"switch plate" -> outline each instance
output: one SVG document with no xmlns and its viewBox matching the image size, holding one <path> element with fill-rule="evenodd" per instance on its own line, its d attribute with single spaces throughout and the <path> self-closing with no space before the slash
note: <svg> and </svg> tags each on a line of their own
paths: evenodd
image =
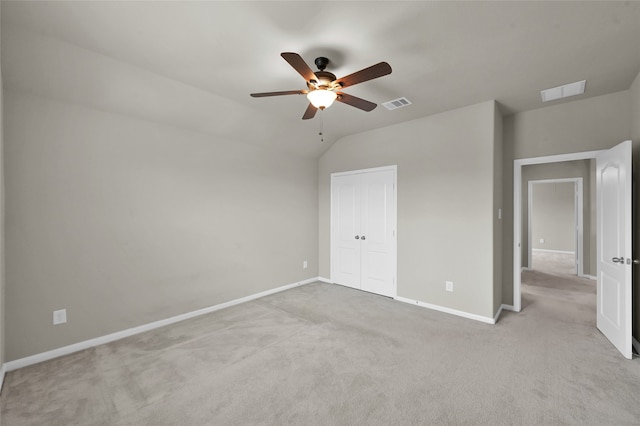
<svg viewBox="0 0 640 426">
<path fill-rule="evenodd" d="M 539 244 L 544 244 L 545 243 L 545 239 L 544 238 L 540 238 L 539 242 L 541 243 Z"/>
<path fill-rule="evenodd" d="M 63 309 L 59 310 L 53 311 L 53 325 L 57 325 L 62 324 L 67 322 L 67 320 L 66 309 Z"/>
<path fill-rule="evenodd" d="M 308 267 L 308 263 L 306 259 L 304 262 L 303 260 L 303 269 L 306 269 Z"/>
<path fill-rule="evenodd" d="M 453 282 L 451 281 L 446 281 L 445 283 L 446 287 L 446 291 L 451 292 L 453 292 Z"/>
</svg>

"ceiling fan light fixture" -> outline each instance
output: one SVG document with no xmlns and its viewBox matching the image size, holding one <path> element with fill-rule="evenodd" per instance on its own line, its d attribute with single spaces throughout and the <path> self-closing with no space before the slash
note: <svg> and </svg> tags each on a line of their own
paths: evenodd
<svg viewBox="0 0 640 426">
<path fill-rule="evenodd" d="M 329 61 L 326 57 L 317 57 L 315 63 L 319 70 L 316 72 L 312 71 L 300 55 L 292 52 L 282 52 L 280 56 L 290 64 L 305 80 L 308 90 L 294 90 L 273 92 L 251 93 L 252 97 L 263 97 L 302 94 L 307 94 L 309 103 L 302 117 L 303 120 L 313 119 L 318 109 L 322 110 L 328 108 L 336 100 L 342 103 L 367 112 L 371 111 L 376 108 L 376 104 L 349 94 L 341 92 L 343 88 L 378 78 L 389 74 L 393 71 L 387 62 L 381 62 L 338 79 L 334 74 L 324 70 Z"/>
<path fill-rule="evenodd" d="M 315 89 L 317 90 L 310 91 L 307 95 L 308 100 L 310 101 L 313 106 L 321 110 L 330 107 L 337 97 L 336 93 L 330 90 L 322 89 Z"/>
</svg>

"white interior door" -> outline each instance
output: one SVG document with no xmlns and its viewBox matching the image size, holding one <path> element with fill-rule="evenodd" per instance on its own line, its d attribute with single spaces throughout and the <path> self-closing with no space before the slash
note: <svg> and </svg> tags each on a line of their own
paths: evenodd
<svg viewBox="0 0 640 426">
<path fill-rule="evenodd" d="M 394 279 L 395 250 L 394 239 L 395 210 L 393 193 L 394 177 L 394 172 L 390 170 L 372 173 L 361 174 L 361 234 L 360 238 L 361 252 L 361 289 L 367 291 L 392 297 L 396 295 Z"/>
<path fill-rule="evenodd" d="M 332 281 L 351 287 L 360 289 L 360 259 L 361 255 L 360 234 L 360 180 L 359 175 L 341 175 L 332 177 Z"/>
<path fill-rule="evenodd" d="M 395 180 L 396 173 L 395 168 L 389 168 L 357 171 L 332 175 L 331 193 L 332 197 L 331 217 L 332 223 L 331 254 L 332 282 L 391 297 L 396 297 L 395 271 L 396 267 L 396 250 L 395 229 L 396 225 Z"/>
<path fill-rule="evenodd" d="M 627 141 L 597 156 L 597 220 L 598 224 L 597 265 L 597 327 L 626 358 L 632 359 L 631 299 L 632 237 L 631 221 L 632 189 L 631 178 L 632 174 L 631 165 L 632 152 L 631 141 Z"/>
</svg>

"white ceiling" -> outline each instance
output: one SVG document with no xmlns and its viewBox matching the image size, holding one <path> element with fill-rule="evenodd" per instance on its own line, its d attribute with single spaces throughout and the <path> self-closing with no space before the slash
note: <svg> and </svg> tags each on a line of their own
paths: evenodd
<svg viewBox="0 0 640 426">
<path fill-rule="evenodd" d="M 318 156 L 340 137 L 493 99 L 497 100 L 505 114 L 543 107 L 539 90 L 587 79 L 586 93 L 554 104 L 628 89 L 640 68 L 640 2 L 378 2 L 361 1 L 353 2 L 154 2 L 2 2 L 2 68 L 5 87 L 181 127 L 237 141 L 291 151 L 304 156 Z M 308 103 L 304 95 L 251 99 L 251 92 L 305 89 L 304 79 L 279 56 L 284 51 L 298 52 L 314 71 L 313 58 L 324 55 L 332 61 L 327 69 L 340 77 L 384 60 L 394 68 L 391 75 L 344 89 L 347 93 L 378 103 L 405 96 L 414 104 L 391 112 L 380 106 L 369 113 L 338 103 L 307 122 L 300 119 Z M 325 142 L 319 141 L 320 115 L 324 124 Z"/>
</svg>

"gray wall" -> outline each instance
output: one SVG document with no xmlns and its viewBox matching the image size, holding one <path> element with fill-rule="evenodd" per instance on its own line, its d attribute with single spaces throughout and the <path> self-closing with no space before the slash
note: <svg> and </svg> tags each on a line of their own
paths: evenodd
<svg viewBox="0 0 640 426">
<path fill-rule="evenodd" d="M 7 272 L 6 290 L 6 357 L 9 361 L 213 305 L 317 276 L 318 237 L 317 161 L 278 152 L 126 116 L 56 101 L 5 89 L 6 245 Z M 52 310 L 67 308 L 68 324 L 52 326 Z M 302 261 L 309 261 L 309 269 L 302 270 Z"/>
<path fill-rule="evenodd" d="M 494 316 L 494 274 L 493 267 L 494 209 L 495 113 L 495 102 L 484 103 L 391 126 L 343 138 L 336 143 L 319 159 L 319 209 L 319 259 L 321 276 L 330 278 L 330 173 L 389 165 L 398 165 L 398 292 L 399 296 L 487 317 Z M 454 292 L 445 292 L 445 280 L 454 281 Z M 475 214 L 468 214 L 471 205 Z M 465 259 L 461 268 L 461 257 Z"/>
<path fill-rule="evenodd" d="M 531 223 L 532 245 L 533 249 L 576 252 L 575 227 L 576 223 L 575 212 L 575 184 L 571 182 L 562 182 L 560 183 L 548 183 L 534 184 L 532 189 Z"/>
<path fill-rule="evenodd" d="M 504 265 L 503 303 L 513 304 L 513 160 L 525 158 L 590 151 L 610 148 L 630 138 L 631 111 L 629 107 L 631 98 L 629 90 L 611 94 L 555 105 L 511 115 L 504 119 L 505 162 L 504 197 L 504 204 L 506 212 L 504 227 Z"/>
<path fill-rule="evenodd" d="M 528 182 L 543 179 L 583 178 L 583 273 L 589 275 L 596 275 L 595 265 L 596 249 L 595 211 L 596 207 L 595 189 L 595 162 L 591 160 L 577 160 L 572 161 L 544 164 L 527 165 L 522 167 L 522 185 L 521 189 L 522 199 L 522 231 L 522 267 L 528 267 L 528 204 Z"/>
</svg>

